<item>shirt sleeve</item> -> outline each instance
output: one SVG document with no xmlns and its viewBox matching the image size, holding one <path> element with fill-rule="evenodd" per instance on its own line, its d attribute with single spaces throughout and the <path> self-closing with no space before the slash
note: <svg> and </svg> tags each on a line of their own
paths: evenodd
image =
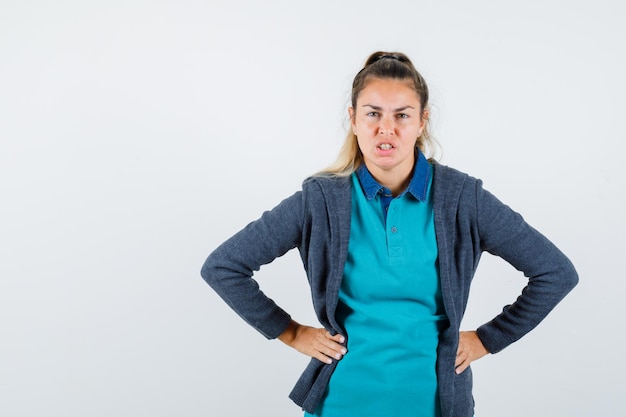
<svg viewBox="0 0 626 417">
<path fill-rule="evenodd" d="M 489 322 L 476 329 L 479 337 L 489 352 L 496 353 L 519 339 L 538 325 L 578 282 L 578 275 L 570 260 L 552 243 L 544 236 L 524 221 L 520 215 L 501 202 L 494 196 L 482 188 L 482 182 L 477 182 L 477 206 L 478 226 L 481 246 L 483 250 L 504 259 L 528 278 L 528 282 L 521 294 L 513 303 L 504 307 L 502 312 Z"/>
<path fill-rule="evenodd" d="M 283 201 L 273 209 L 265 212 L 259 219 L 249 224 L 222 244 L 209 255 L 201 270 L 202 277 L 236 313 L 268 339 L 277 338 L 288 326 L 292 317 L 262 292 L 258 284 L 253 278 L 253 273 L 259 270 L 262 265 L 269 263 L 298 245 L 301 239 L 303 203 L 302 192 L 298 192 Z"/>
</svg>

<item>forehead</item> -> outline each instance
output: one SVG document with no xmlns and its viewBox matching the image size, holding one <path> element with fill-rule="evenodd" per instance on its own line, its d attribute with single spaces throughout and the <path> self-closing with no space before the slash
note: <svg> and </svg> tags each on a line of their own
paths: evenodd
<svg viewBox="0 0 626 417">
<path fill-rule="evenodd" d="M 387 102 L 391 105 L 401 104 L 404 105 L 420 105 L 420 100 L 418 95 L 414 88 L 411 79 L 371 78 L 365 82 L 365 85 L 357 98 L 357 105 L 370 104 L 369 101 L 374 100 L 381 102 Z"/>
</svg>

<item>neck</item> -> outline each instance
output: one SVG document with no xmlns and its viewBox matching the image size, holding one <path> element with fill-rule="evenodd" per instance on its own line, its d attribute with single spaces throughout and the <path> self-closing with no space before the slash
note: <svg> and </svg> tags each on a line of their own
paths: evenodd
<svg viewBox="0 0 626 417">
<path fill-rule="evenodd" d="M 402 193 L 408 186 L 410 182 L 413 170 L 413 166 L 411 166 L 409 170 L 383 170 L 376 167 L 371 167 L 366 164 L 366 166 L 376 181 L 381 185 L 391 190 L 393 196 L 396 196 Z"/>
</svg>

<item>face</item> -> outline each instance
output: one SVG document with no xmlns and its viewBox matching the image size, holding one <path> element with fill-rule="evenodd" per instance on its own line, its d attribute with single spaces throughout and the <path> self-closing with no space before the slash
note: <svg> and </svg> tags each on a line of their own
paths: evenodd
<svg viewBox="0 0 626 417">
<path fill-rule="evenodd" d="M 422 114 L 420 101 L 417 94 L 407 81 L 375 78 L 368 81 L 365 87 L 360 93 L 357 99 L 356 108 L 350 108 L 349 112 L 353 131 L 357 138 L 358 144 L 363 156 L 365 164 L 374 177 L 379 180 L 392 176 L 396 177 L 405 175 L 409 176 L 413 168 L 415 157 L 415 147 L 417 139 L 421 134 L 425 124 L 426 114 Z"/>
</svg>

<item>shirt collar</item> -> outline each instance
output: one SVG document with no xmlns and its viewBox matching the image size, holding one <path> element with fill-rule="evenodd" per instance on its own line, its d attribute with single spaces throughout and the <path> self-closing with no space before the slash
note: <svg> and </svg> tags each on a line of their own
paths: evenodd
<svg viewBox="0 0 626 417">
<path fill-rule="evenodd" d="M 412 177 L 406 190 L 401 193 L 398 197 L 402 196 L 408 192 L 420 201 L 425 201 L 431 174 L 430 164 L 419 149 L 417 152 L 417 159 L 414 168 Z M 386 194 L 391 195 L 391 191 L 377 182 L 363 163 L 358 167 L 356 171 L 359 181 L 367 199 L 370 200 L 375 198 L 377 194 Z"/>
</svg>

